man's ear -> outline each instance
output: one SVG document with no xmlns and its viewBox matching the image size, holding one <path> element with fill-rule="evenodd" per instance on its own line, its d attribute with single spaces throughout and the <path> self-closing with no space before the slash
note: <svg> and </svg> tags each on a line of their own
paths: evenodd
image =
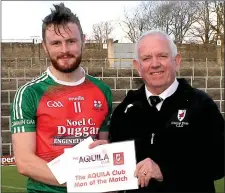
<svg viewBox="0 0 225 193">
<path fill-rule="evenodd" d="M 139 74 L 140 77 L 141 75 L 140 64 L 138 60 L 134 59 L 133 62 L 133 66 L 135 67 Z"/>
<path fill-rule="evenodd" d="M 175 66 L 177 73 L 179 71 L 181 64 L 181 55 L 179 52 L 175 57 L 175 62 L 176 68 Z"/>
<path fill-rule="evenodd" d="M 48 53 L 47 50 L 46 44 L 44 40 L 43 39 L 42 44 L 43 48 L 46 54 Z"/>
<path fill-rule="evenodd" d="M 84 33 L 82 36 L 82 49 L 84 49 L 85 48 L 86 36 Z"/>
</svg>

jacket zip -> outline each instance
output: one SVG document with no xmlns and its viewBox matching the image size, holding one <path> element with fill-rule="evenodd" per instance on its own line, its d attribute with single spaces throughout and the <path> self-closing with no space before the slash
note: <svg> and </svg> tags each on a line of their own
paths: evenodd
<svg viewBox="0 0 225 193">
<path fill-rule="evenodd" d="M 152 145 L 154 143 L 154 139 L 155 133 L 152 133 L 151 142 Z"/>
</svg>

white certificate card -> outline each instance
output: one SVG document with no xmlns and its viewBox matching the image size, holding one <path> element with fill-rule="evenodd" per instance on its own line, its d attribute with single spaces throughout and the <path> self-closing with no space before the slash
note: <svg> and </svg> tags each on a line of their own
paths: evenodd
<svg viewBox="0 0 225 193">
<path fill-rule="evenodd" d="M 88 138 L 84 140 L 75 146 L 71 148 L 64 149 L 64 153 L 59 156 L 48 163 L 47 164 L 47 165 L 50 169 L 53 174 L 59 183 L 60 184 L 62 184 L 66 182 L 67 181 L 68 173 L 70 169 L 69 164 L 68 166 L 67 162 L 70 158 L 69 156 L 65 157 L 65 152 L 70 151 L 72 156 L 76 155 L 77 148 L 78 149 L 84 151 L 87 149 L 88 149 L 88 147 L 93 141 L 92 137 L 88 137 Z"/>
<path fill-rule="evenodd" d="M 135 152 L 134 141 L 125 141 L 127 142 L 110 143 L 112 144 L 101 145 L 92 149 L 85 150 L 79 149 L 76 150 L 76 155 L 71 155 L 69 151 L 65 152 L 65 156 L 68 156 L 68 164 L 70 167 L 70 171 L 68 175 L 67 186 L 67 191 L 72 193 L 73 192 L 104 192 L 121 190 L 138 189 L 138 178 L 134 177 L 134 173 L 136 168 L 136 157 Z"/>
</svg>

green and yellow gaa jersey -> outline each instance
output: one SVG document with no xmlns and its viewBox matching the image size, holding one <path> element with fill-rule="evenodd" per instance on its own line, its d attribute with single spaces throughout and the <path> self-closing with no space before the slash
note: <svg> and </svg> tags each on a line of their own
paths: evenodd
<svg viewBox="0 0 225 193">
<path fill-rule="evenodd" d="M 37 78 L 20 87 L 16 93 L 10 112 L 11 116 L 11 133 L 30 132 L 36 132 L 36 155 L 48 162 L 64 153 L 64 148 L 72 147 L 91 135 L 93 139 L 97 139 L 99 132 L 104 132 L 108 131 L 109 122 L 112 109 L 112 94 L 110 88 L 101 81 L 86 74 L 84 78 L 79 81 L 74 83 L 70 83 L 57 80 L 51 73 L 48 68 L 47 71 Z M 41 183 L 29 178 L 27 185 L 28 192 L 38 191 L 49 192 L 66 192 L 66 188 L 52 186 Z"/>
</svg>

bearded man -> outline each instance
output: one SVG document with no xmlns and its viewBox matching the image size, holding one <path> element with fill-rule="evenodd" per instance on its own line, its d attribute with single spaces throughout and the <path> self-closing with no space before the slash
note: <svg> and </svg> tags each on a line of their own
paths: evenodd
<svg viewBox="0 0 225 193">
<path fill-rule="evenodd" d="M 46 164 L 63 153 L 65 148 L 69 148 L 76 145 L 86 138 L 90 136 L 100 144 L 108 139 L 108 131 L 109 121 L 112 109 L 112 94 L 110 88 L 102 82 L 86 74 L 84 70 L 80 65 L 82 60 L 82 53 L 85 43 L 85 39 L 79 19 L 72 11 L 61 3 L 58 5 L 54 5 L 54 10 L 43 20 L 42 29 L 43 47 L 51 62 L 51 66 L 40 76 L 20 87 L 16 93 L 10 108 L 12 141 L 14 154 L 16 159 L 16 165 L 19 173 L 28 177 L 27 186 L 27 192 L 66 192 L 66 184 L 60 185 Z"/>
</svg>

